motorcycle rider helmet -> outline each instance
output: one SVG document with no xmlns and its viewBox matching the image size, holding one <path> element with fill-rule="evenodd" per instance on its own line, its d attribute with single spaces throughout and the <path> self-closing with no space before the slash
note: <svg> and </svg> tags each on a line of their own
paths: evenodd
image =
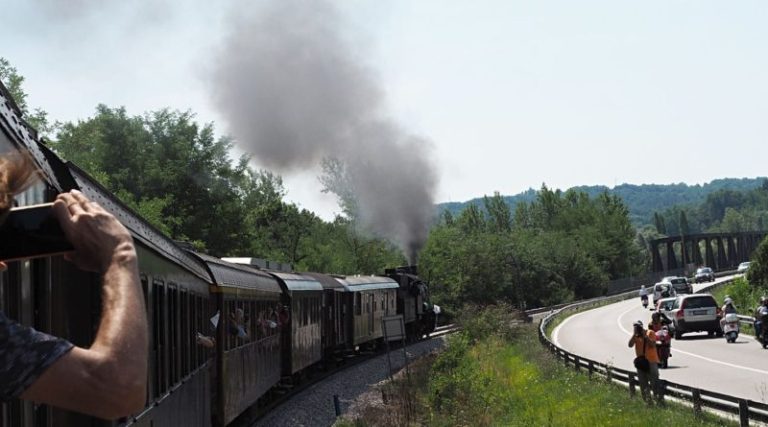
<svg viewBox="0 0 768 427">
<path fill-rule="evenodd" d="M 733 303 L 733 301 L 730 297 L 726 297 L 724 301 L 725 306 L 726 305 L 729 305 Z"/>
</svg>

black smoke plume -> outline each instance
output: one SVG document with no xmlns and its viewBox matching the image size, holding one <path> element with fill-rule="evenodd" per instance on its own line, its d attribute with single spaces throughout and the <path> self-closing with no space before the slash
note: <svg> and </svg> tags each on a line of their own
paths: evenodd
<svg viewBox="0 0 768 427">
<path fill-rule="evenodd" d="M 373 73 L 343 37 L 344 24 L 331 4 L 321 1 L 273 0 L 250 12 L 239 11 L 231 16 L 228 27 L 231 31 L 217 55 L 213 58 L 212 93 L 215 104 L 228 122 L 229 129 L 242 148 L 253 155 L 258 162 L 286 173 L 317 167 L 323 159 L 337 159 L 344 164 L 349 188 L 342 190 L 354 195 L 356 210 L 353 214 L 367 230 L 397 242 L 412 260 L 425 240 L 433 212 L 433 195 L 436 184 L 436 174 L 428 156 L 429 144 L 425 139 L 408 133 L 386 115 L 383 94 Z"/>
</svg>

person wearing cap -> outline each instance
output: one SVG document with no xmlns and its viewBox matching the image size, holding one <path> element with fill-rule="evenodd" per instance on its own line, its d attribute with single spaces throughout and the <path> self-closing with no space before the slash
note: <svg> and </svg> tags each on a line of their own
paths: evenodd
<svg viewBox="0 0 768 427">
<path fill-rule="evenodd" d="M 658 401 L 660 397 L 658 385 L 659 376 L 658 369 L 659 359 L 656 347 L 656 335 L 654 331 L 650 329 L 646 330 L 643 325 L 643 321 L 639 320 L 633 324 L 633 333 L 628 343 L 628 347 L 635 347 L 636 357 L 645 357 L 648 361 L 649 368 L 645 370 L 637 368 L 638 381 L 640 386 L 643 399 L 650 404 L 652 402 L 651 397 L 651 392 Z"/>
</svg>

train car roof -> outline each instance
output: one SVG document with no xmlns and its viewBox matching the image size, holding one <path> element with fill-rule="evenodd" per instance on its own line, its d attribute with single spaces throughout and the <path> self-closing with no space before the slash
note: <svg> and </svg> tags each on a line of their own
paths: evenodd
<svg viewBox="0 0 768 427">
<path fill-rule="evenodd" d="M 208 267 L 216 285 L 220 287 L 230 287 L 278 293 L 282 292 L 281 288 L 277 280 L 271 275 L 259 270 L 246 266 L 232 263 L 204 254 L 194 252 L 190 252 L 201 259 Z"/>
<path fill-rule="evenodd" d="M 392 278 L 380 276 L 347 276 L 345 277 L 335 278 L 344 286 L 345 290 L 353 292 L 368 290 L 387 289 L 395 289 L 401 286 L 394 280 Z"/>
<path fill-rule="evenodd" d="M 322 291 L 323 287 L 321 283 L 313 277 L 309 275 L 305 275 L 301 274 L 267 270 L 267 272 L 280 280 L 286 287 L 290 291 Z"/>
<path fill-rule="evenodd" d="M 307 272 L 302 274 L 313 277 L 321 284 L 324 289 L 333 289 L 344 290 L 344 285 L 336 278 L 339 276 L 327 275 L 329 274 Z"/>
</svg>

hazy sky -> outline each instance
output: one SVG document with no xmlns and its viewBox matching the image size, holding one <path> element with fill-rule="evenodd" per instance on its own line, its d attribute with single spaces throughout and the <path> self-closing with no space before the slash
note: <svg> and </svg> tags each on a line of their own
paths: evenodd
<svg viewBox="0 0 768 427">
<path fill-rule="evenodd" d="M 723 2 L 719 1 L 462 1 L 351 0 L 332 2 L 340 12 L 339 31 L 346 38 L 351 54 L 368 67 L 383 92 L 386 112 L 404 128 L 428 141 L 439 179 L 436 201 L 461 201 L 497 191 L 510 195 L 541 184 L 561 188 L 585 184 L 704 182 L 721 177 L 766 176 L 768 118 L 768 4 L 764 1 Z M 25 77 L 29 104 L 47 110 L 53 119 L 74 120 L 91 116 L 97 103 L 126 107 L 132 115 L 164 107 L 193 110 L 201 122 L 215 122 L 218 133 L 230 133 L 227 120 L 216 109 L 210 91 L 213 59 L 228 34 L 231 17 L 255 12 L 267 2 L 253 1 L 143 0 L 128 2 L 89 0 L 4 1 L 0 51 Z M 338 210 L 332 197 L 320 193 L 316 170 L 285 176 L 290 199 L 327 217 Z"/>
</svg>

